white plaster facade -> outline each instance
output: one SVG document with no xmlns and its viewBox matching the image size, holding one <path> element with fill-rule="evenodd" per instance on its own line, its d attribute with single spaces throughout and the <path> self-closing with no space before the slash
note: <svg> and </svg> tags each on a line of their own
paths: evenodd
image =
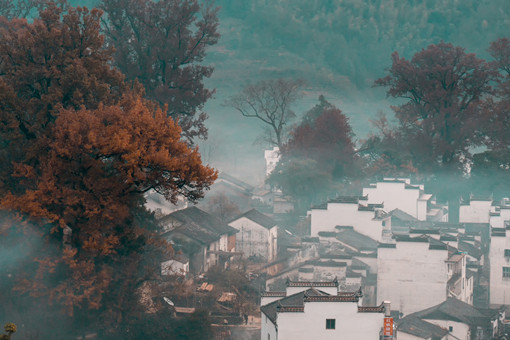
<svg viewBox="0 0 510 340">
<path fill-rule="evenodd" d="M 492 231 L 489 255 L 490 269 L 490 304 L 498 305 L 503 304 L 510 305 L 510 232 L 505 228 L 497 229 L 493 228 Z"/>
<path fill-rule="evenodd" d="M 429 322 L 447 330 L 448 330 L 451 335 L 446 339 L 455 339 L 470 340 L 471 338 L 470 326 L 467 324 L 450 320 L 423 319 L 424 321 Z"/>
<path fill-rule="evenodd" d="M 185 260 L 170 259 L 172 260 L 165 261 L 161 263 L 161 275 L 175 275 L 187 277 L 187 276 L 189 272 L 189 260 Z"/>
<path fill-rule="evenodd" d="M 329 282 L 324 286 L 316 282 L 295 282 L 288 284 L 285 296 L 278 300 L 274 300 L 268 305 L 265 299 L 261 311 L 261 340 L 268 340 L 325 339 L 380 339 L 381 332 L 385 315 L 389 315 L 390 302 L 386 302 L 379 307 L 361 307 L 361 300 L 358 292 L 346 293 L 342 298 L 341 293 L 337 293 L 337 282 Z"/>
<path fill-rule="evenodd" d="M 229 225 L 239 231 L 236 235 L 236 250 L 243 253 L 245 257 L 256 256 L 260 257 L 270 262 L 276 259 L 277 255 L 277 226 L 275 225 L 268 227 L 256 222 L 249 217 L 241 215 L 241 216 L 230 222 Z"/>
<path fill-rule="evenodd" d="M 279 148 L 275 146 L 273 149 L 264 151 L 264 156 L 266 164 L 266 177 L 268 177 L 276 167 L 280 159 L 280 153 Z"/>
<path fill-rule="evenodd" d="M 459 208 L 459 223 L 489 223 L 492 200 L 471 199 L 468 204 L 461 204 Z"/>
<path fill-rule="evenodd" d="M 368 195 L 368 203 L 384 203 L 384 207 L 386 211 L 391 211 L 397 208 L 420 220 L 426 220 L 427 212 L 427 200 L 431 198 L 430 194 L 421 198 L 424 189 L 423 185 L 411 185 L 410 179 L 384 179 L 383 181 L 372 184 L 368 187 L 363 189 L 363 195 Z"/>
<path fill-rule="evenodd" d="M 386 299 L 392 301 L 393 310 L 398 310 L 405 315 L 436 305 L 446 300 L 447 296 L 447 267 L 444 262 L 448 257 L 448 250 L 429 249 L 429 242 L 397 242 L 394 248 L 379 247 L 378 252 L 377 302 L 381 302 Z"/>
<path fill-rule="evenodd" d="M 315 339 L 355 339 L 378 340 L 384 317 L 384 313 L 358 313 L 358 304 L 353 302 L 310 302 L 305 304 L 305 309 L 303 313 L 278 313 L 278 340 Z M 326 319 L 335 319 L 335 329 L 326 329 Z"/>
<path fill-rule="evenodd" d="M 387 222 L 389 228 L 389 218 L 385 219 L 378 218 L 377 208 L 370 209 L 363 205 L 364 201 L 360 200 L 361 204 L 354 200 L 350 202 L 333 201 L 327 203 L 325 207 L 313 208 L 310 210 L 311 222 L 311 236 L 317 236 L 320 231 L 330 232 L 334 232 L 336 226 L 352 226 L 355 231 L 371 238 L 377 241 L 383 241 L 383 230 Z"/>
<path fill-rule="evenodd" d="M 415 238 L 400 236 L 395 244 L 381 245 L 378 249 L 377 302 L 390 298 L 395 309 L 406 315 L 439 304 L 449 297 L 454 298 L 470 305 L 473 305 L 473 276 L 467 275 L 466 267 L 467 263 L 465 254 L 459 253 L 454 249 L 449 250 L 446 244 L 434 240 L 428 236 L 423 235 Z"/>
</svg>

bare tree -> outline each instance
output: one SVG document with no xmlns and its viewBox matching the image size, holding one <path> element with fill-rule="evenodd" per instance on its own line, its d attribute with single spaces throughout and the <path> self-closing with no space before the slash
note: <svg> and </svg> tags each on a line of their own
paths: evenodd
<svg viewBox="0 0 510 340">
<path fill-rule="evenodd" d="M 270 144 L 276 146 L 281 147 L 285 141 L 285 129 L 288 123 L 296 116 L 290 107 L 301 95 L 300 89 L 304 86 L 304 81 L 300 79 L 283 79 L 278 79 L 261 81 L 252 85 L 247 86 L 238 94 L 230 98 L 226 104 L 232 107 L 246 117 L 257 118 L 266 124 L 266 128 L 263 135 L 264 140 Z"/>
<path fill-rule="evenodd" d="M 37 10 L 46 4 L 47 0 L 20 0 L 16 1 L 10 0 L 0 0 L 0 16 L 4 16 L 8 19 L 19 18 L 24 18 L 28 17 L 33 10 Z M 57 1 L 59 4 L 63 1 Z"/>
</svg>

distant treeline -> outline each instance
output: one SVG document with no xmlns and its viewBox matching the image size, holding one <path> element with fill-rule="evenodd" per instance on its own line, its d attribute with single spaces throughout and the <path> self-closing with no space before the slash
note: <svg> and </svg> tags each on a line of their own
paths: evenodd
<svg viewBox="0 0 510 340">
<path fill-rule="evenodd" d="M 215 3 L 222 8 L 219 14 L 223 37 L 219 44 L 235 52 L 234 58 L 242 58 L 256 50 L 270 49 L 299 56 L 299 60 L 312 64 L 314 70 L 326 69 L 349 78 L 350 82 L 360 88 L 371 86 L 373 80 L 384 73 L 384 69 L 390 66 L 390 54 L 397 49 L 401 55 L 407 58 L 429 45 L 443 41 L 464 47 L 468 51 L 484 57 L 489 43 L 508 33 L 510 26 L 510 7 L 507 0 L 481 1 L 477 0 L 453 0 L 435 1 L 408 0 L 398 1 L 374 0 L 363 1 L 355 0 L 283 0 L 275 1 L 263 0 L 241 1 L 219 0 Z M 281 60 L 282 69 L 294 66 L 298 70 L 304 70 L 304 65 L 288 65 L 293 61 L 290 56 Z"/>
</svg>

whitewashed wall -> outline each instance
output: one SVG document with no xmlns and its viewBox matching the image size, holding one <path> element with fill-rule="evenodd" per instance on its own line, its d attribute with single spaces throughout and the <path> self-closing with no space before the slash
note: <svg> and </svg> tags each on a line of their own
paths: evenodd
<svg viewBox="0 0 510 340">
<path fill-rule="evenodd" d="M 254 256 L 260 256 L 270 262 L 276 259 L 277 251 L 277 228 L 276 226 L 268 230 L 268 229 L 245 217 L 242 217 L 232 222 L 228 225 L 240 231 L 236 235 L 236 247 L 237 251 L 243 252 L 245 257 Z"/>
<path fill-rule="evenodd" d="M 382 221 L 374 219 L 375 215 L 375 211 L 358 211 L 358 203 L 327 203 L 327 209 L 311 209 L 311 236 L 318 236 L 319 231 L 336 231 L 335 226 L 352 226 L 355 231 L 378 241 L 382 241 L 382 229 L 383 231 Z"/>
<path fill-rule="evenodd" d="M 276 327 L 268 317 L 263 313 L 261 313 L 261 340 L 274 340 L 278 339 Z"/>
<path fill-rule="evenodd" d="M 449 330 L 449 327 L 452 327 L 453 329 L 450 333 L 453 335 L 454 339 L 470 340 L 470 329 L 469 325 L 463 323 L 451 321 L 449 320 L 441 320 L 425 319 L 423 320 L 433 324 L 434 324 L 447 330 Z"/>
<path fill-rule="evenodd" d="M 397 208 L 409 214 L 418 219 L 423 218 L 422 214 L 418 215 L 418 200 L 420 196 L 420 191 L 419 186 L 416 188 L 405 188 L 408 183 L 400 182 L 376 182 L 373 187 L 363 188 L 363 195 L 368 195 L 368 203 L 384 203 L 384 210 L 388 212 Z"/>
<path fill-rule="evenodd" d="M 492 236 L 491 240 L 489 256 L 490 268 L 490 304 L 510 304 L 510 278 L 503 278 L 503 267 L 510 267 L 510 257 L 504 257 L 504 249 L 510 249 L 510 236 L 507 231 L 506 237 L 500 236 Z"/>
<path fill-rule="evenodd" d="M 304 313 L 278 313 L 278 340 L 315 339 L 327 340 L 330 339 L 371 339 L 378 340 L 380 331 L 383 325 L 384 313 L 357 313 L 357 303 L 353 302 L 309 302 L 305 304 Z M 326 329 L 326 319 L 336 319 L 336 325 L 335 329 Z M 262 339 L 267 340 L 262 334 Z"/>
<path fill-rule="evenodd" d="M 467 205 L 460 205 L 459 212 L 459 223 L 489 223 L 489 212 L 491 211 L 491 207 L 492 201 L 483 201 L 473 200 Z"/>
<path fill-rule="evenodd" d="M 396 248 L 378 248 L 377 304 L 385 300 L 390 300 L 392 304 L 392 309 L 401 311 L 405 315 L 436 305 L 446 300 L 447 294 L 447 272 L 445 261 L 448 257 L 448 250 L 429 250 L 429 242 L 397 242 Z"/>
</svg>

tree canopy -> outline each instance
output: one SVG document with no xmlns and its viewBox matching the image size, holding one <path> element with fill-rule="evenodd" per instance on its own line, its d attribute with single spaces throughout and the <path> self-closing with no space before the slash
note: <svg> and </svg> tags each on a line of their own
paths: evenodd
<svg viewBox="0 0 510 340">
<path fill-rule="evenodd" d="M 163 0 L 159 1 L 147 0 L 102 0 L 100 7 L 106 12 L 106 17 L 103 21 L 108 44 L 115 47 L 114 63 L 129 80 L 136 80 L 144 86 L 148 98 L 168 107 L 167 113 L 179 121 L 185 137 L 192 141 L 195 137 L 207 138 L 207 130 L 204 124 L 207 115 L 201 111 L 205 102 L 212 96 L 214 92 L 204 87 L 203 80 L 211 76 L 213 68 L 203 64 L 207 48 L 217 43 L 219 36 L 217 29 L 218 23 L 217 14 L 218 8 L 200 5 L 197 0 Z"/>
<path fill-rule="evenodd" d="M 387 94 L 392 97 L 404 99 L 404 103 L 393 108 L 399 123 L 398 128 L 401 135 L 406 141 L 407 150 L 413 165 L 424 172 L 443 170 L 461 175 L 465 170 L 465 165 L 471 158 L 471 148 L 482 144 L 484 137 L 484 104 L 493 91 L 491 84 L 496 79 L 497 75 L 486 61 L 466 52 L 463 48 L 442 42 L 431 46 L 415 54 L 411 60 L 400 57 L 396 51 L 392 56 L 392 64 L 386 77 L 378 79 L 374 84 L 388 87 Z"/>
<path fill-rule="evenodd" d="M 354 148 L 353 134 L 347 118 L 339 109 L 320 96 L 318 104 L 305 114 L 300 124 L 291 131 L 289 140 L 281 149 L 282 156 L 276 168 L 270 176 L 269 183 L 281 189 L 283 193 L 291 196 L 298 201 L 298 209 L 307 209 L 310 203 L 323 199 L 326 195 L 336 193 L 342 189 L 342 185 L 350 178 L 354 178 L 359 174 L 360 166 L 360 160 Z"/>
<path fill-rule="evenodd" d="M 156 104 L 142 97 L 143 90 L 140 86 L 125 84 L 123 74 L 111 66 L 113 50 L 105 45 L 100 30 L 101 11 L 70 7 L 65 10 L 49 2 L 31 24 L 22 19 L 6 20 L 0 17 L 0 154 L 2 158 L 0 186 L 1 195 L 0 206 L 15 213 L 15 218 L 0 229 L 2 242 L 25 244 L 26 257 L 20 264 L 25 270 L 16 271 L 7 286 L 27 295 L 32 299 L 45 297 L 49 303 L 71 315 L 78 313 L 86 320 L 114 329 L 136 302 L 135 292 L 142 281 L 153 276 L 159 256 L 172 251 L 165 242 L 160 239 L 154 217 L 145 210 L 143 192 L 155 190 L 174 202 L 180 194 L 193 202 L 202 197 L 217 176 L 215 170 L 202 165 L 198 149 L 189 147 L 177 122 Z"/>
</svg>

